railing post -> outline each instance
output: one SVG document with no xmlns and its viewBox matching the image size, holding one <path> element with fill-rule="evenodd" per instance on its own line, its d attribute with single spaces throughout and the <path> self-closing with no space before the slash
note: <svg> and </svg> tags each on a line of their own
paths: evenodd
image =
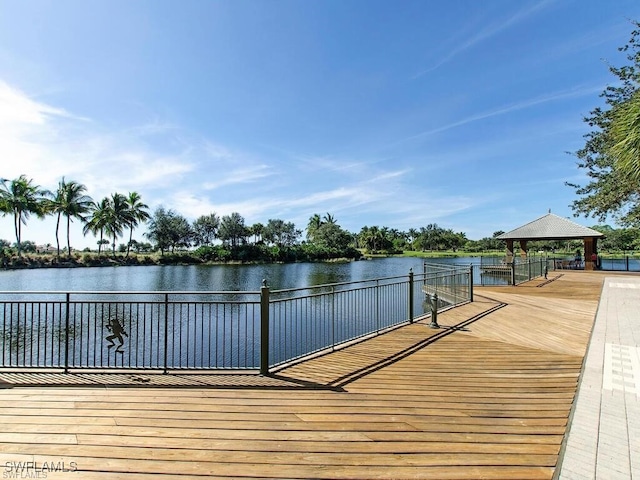
<svg viewBox="0 0 640 480">
<path fill-rule="evenodd" d="M 165 293 L 164 306 L 164 372 L 162 373 L 167 374 L 168 372 L 168 312 L 169 304 L 168 293 Z"/>
<path fill-rule="evenodd" d="M 511 264 L 511 282 L 512 286 L 515 286 L 516 284 L 516 278 L 515 269 L 516 264 L 515 261 L 515 257 L 514 257 Z"/>
<path fill-rule="evenodd" d="M 469 301 L 473 303 L 474 291 L 473 292 L 474 285 L 473 271 L 474 269 L 473 264 L 470 264 L 469 271 Z"/>
<path fill-rule="evenodd" d="M 625 257 L 626 269 L 626 271 L 629 271 L 629 257 L 627 254 Z"/>
<path fill-rule="evenodd" d="M 335 351 L 336 339 L 336 332 L 335 309 L 335 286 L 331 286 L 331 306 L 332 310 L 331 315 L 331 326 L 332 334 L 331 343 L 332 351 Z"/>
<path fill-rule="evenodd" d="M 409 323 L 413 323 L 414 315 L 414 274 L 412 268 L 409 271 L 408 295 L 408 307 Z"/>
<path fill-rule="evenodd" d="M 270 306 L 269 297 L 270 295 L 269 288 L 265 279 L 261 288 L 260 297 L 260 302 L 261 306 L 260 311 L 260 374 L 265 376 L 269 375 L 269 304 Z"/>
<path fill-rule="evenodd" d="M 376 306 L 376 317 L 375 321 L 376 327 L 376 333 L 378 333 L 380 329 L 380 306 L 379 285 L 379 279 L 376 279 L 376 302 L 375 300 Z"/>
<path fill-rule="evenodd" d="M 70 293 L 66 293 L 66 303 L 65 326 L 65 353 L 64 372 L 68 374 L 69 364 L 69 333 L 70 327 L 69 329 L 70 317 Z"/>
<path fill-rule="evenodd" d="M 531 268 L 531 260 L 529 259 L 527 259 L 528 273 L 528 280 L 530 280 L 532 279 Z"/>
<path fill-rule="evenodd" d="M 434 293 L 431 298 L 431 321 L 429 325 L 429 327 L 435 329 L 439 329 L 439 326 L 437 322 L 438 310 L 438 297 L 437 293 Z"/>
</svg>

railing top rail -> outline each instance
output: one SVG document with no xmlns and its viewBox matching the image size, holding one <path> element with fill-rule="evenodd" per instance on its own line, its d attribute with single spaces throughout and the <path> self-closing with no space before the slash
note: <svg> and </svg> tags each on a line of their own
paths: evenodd
<svg viewBox="0 0 640 480">
<path fill-rule="evenodd" d="M 431 278 L 446 276 L 454 275 L 469 274 L 469 268 L 455 270 L 433 271 L 429 272 L 420 275 L 420 277 Z"/>
<path fill-rule="evenodd" d="M 174 296 L 187 295 L 245 295 L 249 294 L 260 295 L 260 291 L 58 291 L 51 290 L 47 291 L 0 291 L 0 295 L 64 295 L 68 294 L 73 295 L 170 295 Z"/>
<path fill-rule="evenodd" d="M 448 264 L 424 262 L 423 265 L 426 267 L 444 270 L 467 269 L 472 264 L 468 263 Z"/>
<path fill-rule="evenodd" d="M 461 271 L 443 272 L 428 274 L 423 276 L 423 280 L 426 281 L 430 280 L 437 279 L 452 277 L 456 277 L 460 275 L 468 275 L 468 270 L 464 270 L 466 271 Z"/>
<path fill-rule="evenodd" d="M 300 287 L 289 288 L 283 289 L 273 290 L 270 292 L 276 294 L 303 291 L 322 288 L 333 287 L 339 287 L 351 285 L 358 285 L 383 281 L 396 280 L 400 280 L 407 281 L 407 275 L 399 275 L 397 276 L 382 277 L 346 282 L 341 282 L 326 284 L 310 285 L 312 286 Z"/>
<path fill-rule="evenodd" d="M 437 274 L 443 274 L 461 272 L 469 272 L 470 265 L 466 265 L 464 266 L 459 266 L 456 268 L 444 268 L 446 269 L 438 268 L 434 268 L 426 267 L 422 273 L 427 275 L 432 274 L 430 275 Z"/>
</svg>

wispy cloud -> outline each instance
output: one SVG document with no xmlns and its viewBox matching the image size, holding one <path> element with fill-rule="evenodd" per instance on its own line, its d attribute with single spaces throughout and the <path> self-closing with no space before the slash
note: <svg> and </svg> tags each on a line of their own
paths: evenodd
<svg viewBox="0 0 640 480">
<path fill-rule="evenodd" d="M 46 104 L 35 101 L 21 91 L 0 80 L 0 126 L 5 133 L 18 134 L 22 133 L 33 126 L 44 126 L 54 117 L 82 120 L 86 120 L 81 117 L 72 115 L 63 109 L 50 106 Z"/>
<path fill-rule="evenodd" d="M 542 10 L 550 4 L 555 2 L 555 0 L 544 0 L 531 6 L 523 8 L 509 17 L 499 22 L 490 25 L 471 36 L 455 47 L 442 57 L 440 60 L 430 67 L 412 76 L 411 79 L 415 80 L 439 68 L 450 61 L 461 53 L 472 48 L 476 45 L 510 28 Z"/>
<path fill-rule="evenodd" d="M 262 179 L 272 176 L 274 173 L 268 165 L 264 164 L 259 164 L 252 167 L 236 169 L 226 173 L 219 179 L 215 181 L 210 181 L 206 182 L 202 185 L 205 190 L 214 190 L 226 186 L 238 184 L 243 184 L 256 182 Z"/>
<path fill-rule="evenodd" d="M 439 133 L 471 123 L 489 118 L 503 115 L 547 103 L 552 102 L 596 94 L 602 91 L 604 86 L 600 85 L 598 86 L 592 86 L 578 87 L 566 90 L 551 93 L 524 100 L 470 116 L 454 122 L 413 135 L 400 140 L 394 144 L 396 144 L 420 138 Z"/>
<path fill-rule="evenodd" d="M 355 173 L 357 174 L 368 169 L 373 165 L 387 161 L 389 158 L 350 158 L 340 154 L 311 154 L 296 152 L 280 147 L 269 145 L 263 145 L 267 148 L 274 151 L 310 171 L 338 172 Z"/>
</svg>

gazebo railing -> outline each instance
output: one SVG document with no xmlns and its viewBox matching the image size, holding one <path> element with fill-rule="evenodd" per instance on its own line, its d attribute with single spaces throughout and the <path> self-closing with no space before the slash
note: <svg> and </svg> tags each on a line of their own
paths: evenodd
<svg viewBox="0 0 640 480">
<path fill-rule="evenodd" d="M 538 257 L 540 258 L 526 259 L 515 258 L 513 262 L 502 261 L 491 263 L 484 263 L 473 265 L 474 272 L 473 277 L 477 285 L 487 286 L 500 285 L 517 285 L 531 280 L 540 276 L 544 276 L 545 272 L 553 268 L 553 261 L 545 257 Z"/>
</svg>

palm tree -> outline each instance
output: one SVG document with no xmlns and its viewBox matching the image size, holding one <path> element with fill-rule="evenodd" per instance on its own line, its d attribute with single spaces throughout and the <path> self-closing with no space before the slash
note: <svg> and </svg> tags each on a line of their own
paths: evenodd
<svg viewBox="0 0 640 480">
<path fill-rule="evenodd" d="M 319 214 L 313 214 L 309 219 L 307 227 L 307 240 L 313 241 L 315 235 L 318 230 L 322 224 L 322 220 Z"/>
<path fill-rule="evenodd" d="M 616 161 L 616 166 L 634 180 L 639 182 L 640 178 L 640 91 L 636 91 L 630 99 L 620 105 L 612 110 L 612 121 L 609 129 L 613 145 L 610 149 L 610 152 Z"/>
<path fill-rule="evenodd" d="M 259 242 L 258 237 L 260 237 L 260 241 L 261 241 L 265 230 L 265 226 L 261 223 L 255 223 L 249 228 L 250 234 L 254 236 L 254 244 L 257 244 Z"/>
<path fill-rule="evenodd" d="M 83 230 L 84 235 L 90 232 L 95 235 L 99 234 L 98 249 L 98 254 L 100 254 L 102 246 L 104 242 L 103 238 L 109 219 L 110 201 L 108 197 L 104 197 L 99 203 L 93 203 L 91 216 L 85 224 Z"/>
<path fill-rule="evenodd" d="M 125 195 L 118 193 L 113 193 L 108 200 L 109 204 L 107 212 L 107 218 L 104 232 L 112 238 L 112 249 L 114 258 L 117 238 L 123 234 L 124 228 L 130 226 L 134 221 L 129 205 L 127 197 Z"/>
<path fill-rule="evenodd" d="M 337 224 L 337 221 L 334 216 L 329 213 L 325 213 L 327 214 L 323 216 L 323 223 L 330 224 Z"/>
<path fill-rule="evenodd" d="M 67 245 L 69 258 L 71 256 L 70 235 L 70 225 L 73 218 L 80 219 L 83 223 L 87 221 L 86 214 L 90 213 L 93 208 L 94 203 L 90 196 L 83 194 L 86 190 L 86 186 L 77 182 L 73 181 L 66 182 L 63 177 L 53 198 L 50 202 L 49 210 L 57 215 L 56 230 L 57 253 L 58 259 L 60 255 L 59 229 L 61 216 L 67 217 Z"/>
<path fill-rule="evenodd" d="M 414 248 L 414 243 L 417 238 L 419 234 L 418 230 L 417 230 L 414 228 L 410 228 L 408 231 L 408 235 L 411 245 L 412 251 Z"/>
<path fill-rule="evenodd" d="M 384 232 L 377 226 L 368 227 L 364 234 L 364 241 L 367 249 L 371 252 L 377 252 L 379 248 L 383 242 L 384 238 Z"/>
<path fill-rule="evenodd" d="M 37 217 L 43 218 L 46 212 L 46 201 L 51 193 L 37 185 L 33 184 L 33 180 L 27 178 L 24 174 L 15 179 L 10 181 L 7 179 L 0 179 L 1 186 L 0 193 L 0 213 L 3 215 L 13 214 L 14 218 L 14 226 L 18 251 L 19 256 L 21 253 L 21 242 L 22 226 L 33 212 Z"/>
<path fill-rule="evenodd" d="M 128 258 L 129 256 L 133 233 L 134 228 L 138 226 L 141 222 L 143 223 L 150 219 L 151 217 L 148 211 L 149 206 L 142 202 L 139 194 L 135 191 L 129 193 L 129 195 L 126 199 L 129 211 L 127 215 L 129 219 L 128 224 L 130 231 L 129 241 L 127 247 L 126 257 Z"/>
</svg>

